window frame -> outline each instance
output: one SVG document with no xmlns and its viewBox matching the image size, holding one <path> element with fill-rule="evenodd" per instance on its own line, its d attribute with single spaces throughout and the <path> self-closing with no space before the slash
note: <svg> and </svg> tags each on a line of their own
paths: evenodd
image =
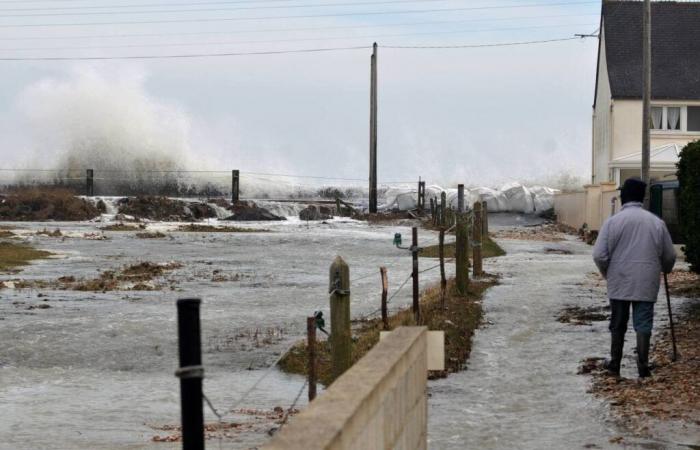
<svg viewBox="0 0 700 450">
<path fill-rule="evenodd" d="M 689 106 L 700 107 L 700 105 L 690 105 L 668 104 L 660 103 L 658 104 L 651 104 L 652 108 L 657 107 L 662 109 L 662 118 L 661 123 L 662 127 L 658 129 L 650 128 L 650 132 L 656 134 L 681 134 L 700 135 L 700 130 L 694 131 L 687 130 L 687 115 Z M 675 129 L 673 130 L 668 128 L 668 108 L 680 108 L 679 129 Z"/>
</svg>

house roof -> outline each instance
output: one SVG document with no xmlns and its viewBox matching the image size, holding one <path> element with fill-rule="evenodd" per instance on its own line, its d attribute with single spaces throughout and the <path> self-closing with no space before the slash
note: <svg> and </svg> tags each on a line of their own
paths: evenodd
<svg viewBox="0 0 700 450">
<path fill-rule="evenodd" d="M 651 3 L 652 41 L 652 99 L 700 100 L 700 2 L 684 2 L 664 1 Z M 642 98 L 642 71 L 643 49 L 642 26 L 643 1 L 617 1 L 605 0 L 603 4 L 602 18 L 610 86 L 613 98 Z"/>
</svg>

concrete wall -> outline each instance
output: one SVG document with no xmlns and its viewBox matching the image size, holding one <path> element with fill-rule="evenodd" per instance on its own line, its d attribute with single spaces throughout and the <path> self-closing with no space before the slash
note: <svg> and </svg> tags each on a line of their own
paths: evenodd
<svg viewBox="0 0 700 450">
<path fill-rule="evenodd" d="M 403 450 L 427 448 L 427 332 L 425 327 L 402 327 L 395 330 L 375 346 L 369 353 L 338 379 L 322 394 L 297 416 L 290 419 L 290 423 L 278 433 L 263 449 L 271 450 L 356 449 L 392 449 Z"/>
<path fill-rule="evenodd" d="M 581 228 L 584 223 L 587 224 L 589 230 L 599 230 L 603 222 L 612 214 L 611 204 L 612 198 L 618 198 L 616 205 L 616 211 L 619 211 L 620 205 L 618 196 L 617 185 L 611 182 L 585 186 L 584 192 L 566 193 L 556 195 L 554 200 L 556 217 L 559 222 L 577 229 Z"/>
<path fill-rule="evenodd" d="M 573 193 L 563 193 L 555 195 L 554 202 L 555 212 L 558 222 L 577 229 L 581 227 L 586 220 L 585 208 L 586 202 L 586 192 L 575 192 Z"/>
</svg>

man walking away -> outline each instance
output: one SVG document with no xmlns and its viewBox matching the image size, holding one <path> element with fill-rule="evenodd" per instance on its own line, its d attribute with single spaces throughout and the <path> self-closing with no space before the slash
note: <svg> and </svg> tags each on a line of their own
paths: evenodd
<svg viewBox="0 0 700 450">
<path fill-rule="evenodd" d="M 638 178 L 630 178 L 625 181 L 621 191 L 621 199 L 622 207 L 620 212 L 606 220 L 601 229 L 593 251 L 593 258 L 602 275 L 606 278 L 611 310 L 610 330 L 611 334 L 611 359 L 605 362 L 605 367 L 611 375 L 619 376 L 624 344 L 624 338 L 628 323 L 630 306 L 632 306 L 633 322 L 637 343 L 637 364 L 639 376 L 643 378 L 651 376 L 648 361 L 653 320 L 653 309 L 658 295 L 660 284 L 660 272 L 670 273 L 674 265 L 676 257 L 672 241 L 664 222 L 653 214 L 643 209 L 642 204 L 644 200 L 646 184 Z"/>
</svg>

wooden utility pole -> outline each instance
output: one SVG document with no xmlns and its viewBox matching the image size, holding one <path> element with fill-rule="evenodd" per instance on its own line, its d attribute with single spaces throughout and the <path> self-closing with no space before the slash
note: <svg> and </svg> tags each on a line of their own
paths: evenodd
<svg viewBox="0 0 700 450">
<path fill-rule="evenodd" d="M 331 329 L 330 340 L 332 356 L 332 372 L 334 379 L 341 375 L 352 365 L 352 346 L 350 320 L 350 284 L 349 267 L 345 261 L 338 255 L 330 267 L 329 276 L 329 284 L 331 319 Z"/>
<path fill-rule="evenodd" d="M 371 58 L 371 75 L 370 98 L 370 162 L 369 185 L 369 213 L 377 213 L 377 43 L 373 43 L 373 52 Z"/>
<path fill-rule="evenodd" d="M 94 170 L 92 169 L 87 169 L 86 172 L 86 196 L 90 196 L 90 197 L 94 195 Z"/>
<path fill-rule="evenodd" d="M 458 184 L 458 211 L 460 214 L 464 213 L 464 199 L 465 201 L 464 194 L 464 185 L 462 184 Z"/>
<path fill-rule="evenodd" d="M 317 367 L 316 360 L 317 362 L 316 351 L 316 316 L 307 317 L 307 338 L 308 360 L 308 398 L 309 402 L 315 399 L 317 392 Z"/>
<path fill-rule="evenodd" d="M 646 209 L 649 209 L 650 199 L 650 126 L 651 104 L 651 4 L 650 0 L 644 0 L 643 9 L 643 112 L 642 145 L 641 179 L 647 184 L 644 204 Z"/>
</svg>

